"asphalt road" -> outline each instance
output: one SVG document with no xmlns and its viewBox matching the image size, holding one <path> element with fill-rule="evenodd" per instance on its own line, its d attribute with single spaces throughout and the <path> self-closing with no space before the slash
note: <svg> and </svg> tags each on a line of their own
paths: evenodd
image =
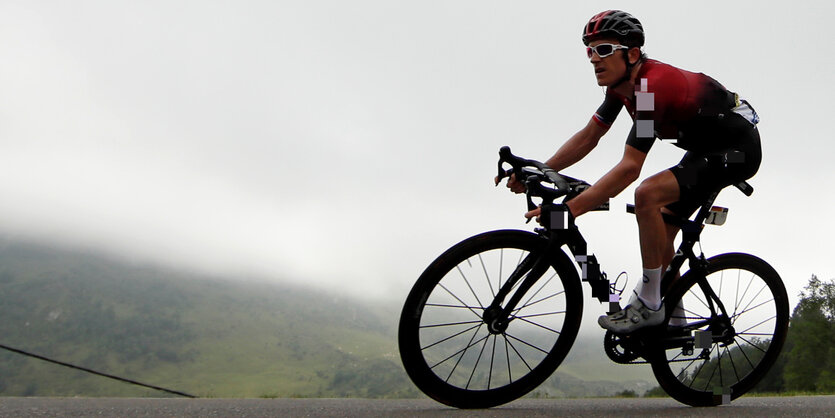
<svg viewBox="0 0 835 418">
<path fill-rule="evenodd" d="M 323 399 L 160 399 L 138 398 L 0 398 L 0 417 L 61 417 L 65 416 L 102 417 L 357 417 L 524 417 L 583 416 L 605 417 L 656 416 L 779 417 L 835 417 L 835 396 L 816 396 L 812 397 L 779 397 L 767 398 L 745 397 L 727 405 L 711 408 L 690 408 L 667 398 L 631 399 L 556 399 L 547 400 L 524 399 L 499 407 L 486 410 L 459 410 L 446 407 L 428 399 L 408 400 Z"/>
<path fill-rule="evenodd" d="M 500 407 L 483 410 L 461 410 L 449 408 L 427 399 L 391 400 L 356 399 L 181 399 L 113 398 L 0 398 L 0 417 L 220 417 L 447 417 L 543 417 L 564 416 L 625 417 L 636 416 L 751 417 L 835 417 L 835 396 L 799 396 L 776 398 L 741 398 L 728 405 L 712 408 L 689 408 L 670 399 L 523 399 Z"/>
</svg>

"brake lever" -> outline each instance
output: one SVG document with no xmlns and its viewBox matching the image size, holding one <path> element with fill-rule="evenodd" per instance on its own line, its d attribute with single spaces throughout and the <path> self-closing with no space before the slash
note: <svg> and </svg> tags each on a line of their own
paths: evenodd
<svg viewBox="0 0 835 418">
<path fill-rule="evenodd" d="M 532 195 L 532 191 L 535 181 L 533 178 L 529 178 L 526 182 L 526 189 L 525 191 L 528 210 L 529 212 L 534 210 L 539 207 L 533 202 Z M 531 217 L 526 219 L 526 224 L 530 222 L 533 218 Z"/>
</svg>

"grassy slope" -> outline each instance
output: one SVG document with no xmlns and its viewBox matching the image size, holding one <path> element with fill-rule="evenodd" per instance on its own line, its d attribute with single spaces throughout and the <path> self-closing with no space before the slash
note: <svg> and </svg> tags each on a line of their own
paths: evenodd
<svg viewBox="0 0 835 418">
<path fill-rule="evenodd" d="M 133 266 L 94 256 L 19 245 L 0 249 L 0 342 L 118 375 L 203 396 L 225 397 L 302 396 L 419 397 L 400 366 L 395 337 L 396 306 L 380 307 L 308 289 L 290 286 L 203 278 L 159 269 Z M 143 389 L 0 351 L 0 395 L 107 396 L 160 396 L 160 392 Z M 600 342 L 591 339 L 592 349 L 575 346 L 566 364 L 539 390 L 540 395 L 572 396 L 609 394 L 624 388 L 621 382 L 646 376 L 646 372 L 611 372 L 618 367 L 602 357 Z"/>
</svg>

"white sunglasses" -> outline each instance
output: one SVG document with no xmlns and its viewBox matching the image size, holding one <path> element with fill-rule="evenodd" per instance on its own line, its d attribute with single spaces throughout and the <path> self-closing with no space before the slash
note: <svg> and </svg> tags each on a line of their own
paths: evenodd
<svg viewBox="0 0 835 418">
<path fill-rule="evenodd" d="M 630 49 L 627 46 L 607 43 L 603 43 L 595 46 L 590 46 L 586 48 L 588 58 L 591 58 L 593 53 L 596 53 L 600 58 L 604 58 L 609 56 L 613 54 L 616 50 L 623 49 Z"/>
</svg>

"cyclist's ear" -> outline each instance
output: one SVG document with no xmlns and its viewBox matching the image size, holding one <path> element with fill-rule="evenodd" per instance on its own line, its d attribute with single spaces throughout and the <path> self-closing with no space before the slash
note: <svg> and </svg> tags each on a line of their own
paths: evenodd
<svg viewBox="0 0 835 418">
<path fill-rule="evenodd" d="M 632 47 L 627 50 L 627 58 L 630 64 L 632 65 L 636 65 L 643 55 L 641 49 L 638 47 Z"/>
</svg>

